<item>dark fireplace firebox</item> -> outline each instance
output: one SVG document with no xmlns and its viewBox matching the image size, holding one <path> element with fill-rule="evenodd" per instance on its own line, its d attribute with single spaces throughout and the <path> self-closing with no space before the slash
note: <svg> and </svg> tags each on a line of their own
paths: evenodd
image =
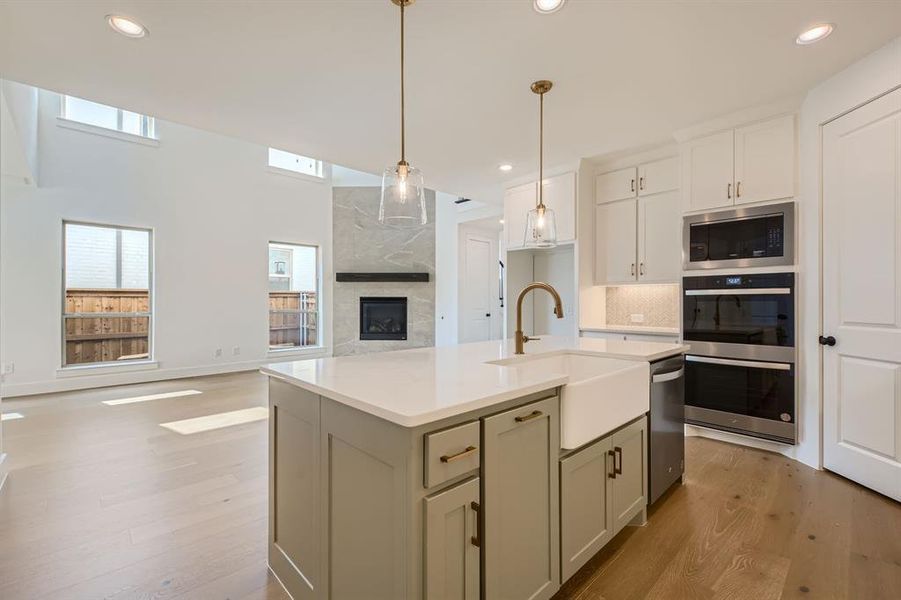
<svg viewBox="0 0 901 600">
<path fill-rule="evenodd" d="M 360 340 L 407 340 L 407 297 L 360 297 Z"/>
</svg>

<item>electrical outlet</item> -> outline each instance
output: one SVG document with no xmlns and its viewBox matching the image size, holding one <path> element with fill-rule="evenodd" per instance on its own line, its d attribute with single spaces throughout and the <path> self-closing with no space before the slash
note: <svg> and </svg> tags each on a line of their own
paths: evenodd
<svg viewBox="0 0 901 600">
<path fill-rule="evenodd" d="M 233 356 L 237 356 L 240 355 L 241 349 L 240 351 L 240 346 L 234 346 L 232 349 L 232 354 Z"/>
<path fill-rule="evenodd" d="M 216 348 L 214 352 L 214 357 L 217 358 L 221 358 L 222 356 L 222 348 Z"/>
<path fill-rule="evenodd" d="M 634 313 L 630 315 L 630 321 L 633 323 L 643 323 L 644 321 L 644 315 L 639 313 Z"/>
<path fill-rule="evenodd" d="M 15 362 L 10 362 L 8 363 L 3 363 L 2 368 L 2 375 L 8 375 L 15 373 Z"/>
</svg>

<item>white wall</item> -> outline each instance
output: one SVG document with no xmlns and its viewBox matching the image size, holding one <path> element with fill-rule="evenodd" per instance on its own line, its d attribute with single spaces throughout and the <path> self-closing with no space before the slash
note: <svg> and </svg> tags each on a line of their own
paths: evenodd
<svg viewBox="0 0 901 600">
<path fill-rule="evenodd" d="M 801 290 L 799 323 L 800 385 L 800 441 L 796 455 L 799 460 L 815 467 L 822 467 L 821 441 L 822 437 L 822 392 L 821 388 L 822 350 L 816 340 L 822 329 L 821 258 L 820 246 L 829 241 L 822 239 L 820 222 L 822 202 L 821 177 L 821 130 L 823 125 L 854 108 L 901 86 L 901 37 L 892 42 L 815 87 L 808 94 L 802 105 L 800 121 L 800 169 L 801 173 L 800 192 L 798 200 L 800 285 Z"/>
<path fill-rule="evenodd" d="M 458 341 L 458 254 L 457 209 L 454 203 L 456 196 L 436 191 L 435 225 L 436 241 L 435 251 L 436 255 L 435 342 L 436 346 L 455 345 Z"/>
<path fill-rule="evenodd" d="M 324 272 L 331 273 L 331 187 L 329 181 L 318 182 L 268 171 L 266 147 L 158 120 L 159 146 L 130 142 L 58 126 L 58 95 L 41 91 L 38 130 L 39 188 L 4 183 L 0 195 L 0 327 L 3 333 L 0 346 L 3 361 L 15 363 L 15 372 L 5 377 L 2 388 L 3 395 L 59 390 L 250 368 L 268 359 L 268 241 L 320 245 Z M 72 377 L 58 372 L 60 360 L 61 264 L 61 221 L 71 220 L 151 228 L 154 234 L 154 356 L 160 367 L 154 370 Z M 323 278 L 323 307 L 331 307 L 331 276 Z M 327 311 L 322 322 L 326 346 L 331 346 L 331 316 Z M 223 356 L 214 358 L 215 348 L 223 348 Z"/>
<path fill-rule="evenodd" d="M 0 154 L 0 174 L 26 184 L 33 184 L 37 176 L 37 89 L 10 81 L 2 80 L 0 84 Z"/>
</svg>

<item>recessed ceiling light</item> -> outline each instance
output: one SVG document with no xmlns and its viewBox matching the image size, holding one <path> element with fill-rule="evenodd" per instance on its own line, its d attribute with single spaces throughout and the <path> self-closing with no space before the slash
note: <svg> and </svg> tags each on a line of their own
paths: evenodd
<svg viewBox="0 0 901 600">
<path fill-rule="evenodd" d="M 111 28 L 118 33 L 127 37 L 134 38 L 140 38 L 144 37 L 148 34 L 148 30 L 141 24 L 130 18 L 119 15 L 107 15 L 106 19 Z"/>
<path fill-rule="evenodd" d="M 564 0 L 534 0 L 534 9 L 541 14 L 547 14 L 552 13 L 558 10 L 562 7 Z"/>
<path fill-rule="evenodd" d="M 796 39 L 796 44 L 801 45 L 806 45 L 814 43 L 823 39 L 832 33 L 834 29 L 834 24 L 825 23 L 814 26 L 801 33 Z"/>
<path fill-rule="evenodd" d="M 500 171 L 507 172 L 511 171 L 513 169 L 513 165 L 509 164 L 500 164 L 498 168 Z"/>
</svg>

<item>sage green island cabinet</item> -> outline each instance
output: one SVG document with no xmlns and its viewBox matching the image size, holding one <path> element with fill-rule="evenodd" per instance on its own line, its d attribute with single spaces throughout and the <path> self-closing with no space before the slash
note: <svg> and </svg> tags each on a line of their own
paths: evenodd
<svg viewBox="0 0 901 600">
<path fill-rule="evenodd" d="M 560 487 L 561 569 L 562 581 L 566 581 L 624 527 L 630 524 L 643 524 L 646 518 L 647 490 L 647 419 L 643 416 L 596 441 L 563 456 L 560 461 Z"/>
<path fill-rule="evenodd" d="M 552 397 L 485 418 L 483 424 L 484 529 L 485 533 L 484 562 L 485 598 L 517 598 L 539 600 L 550 598 L 559 588 L 559 494 L 556 464 L 560 446 L 559 407 L 557 397 Z"/>
<path fill-rule="evenodd" d="M 559 588 L 559 391 L 557 387 L 412 427 L 404 426 L 270 375 L 270 505 L 269 566 L 294 599 L 441 600 L 489 598 L 550 598 Z"/>
</svg>

